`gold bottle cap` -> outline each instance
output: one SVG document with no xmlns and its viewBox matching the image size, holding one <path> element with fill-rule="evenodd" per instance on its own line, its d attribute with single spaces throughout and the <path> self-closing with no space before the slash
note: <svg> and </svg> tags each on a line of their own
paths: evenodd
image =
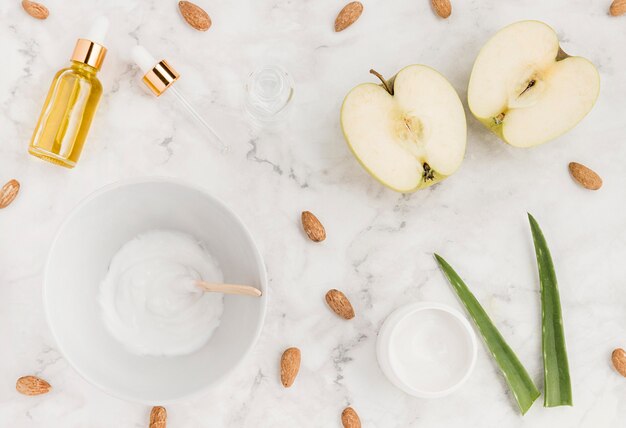
<svg viewBox="0 0 626 428">
<path fill-rule="evenodd" d="M 86 64 L 100 70 L 106 54 L 107 50 L 104 46 L 86 39 L 79 39 L 77 42 L 71 58 L 71 60 Z"/>
<path fill-rule="evenodd" d="M 154 94 L 158 97 L 174 83 L 181 75 L 164 59 L 159 62 L 143 76 L 142 80 Z"/>
</svg>

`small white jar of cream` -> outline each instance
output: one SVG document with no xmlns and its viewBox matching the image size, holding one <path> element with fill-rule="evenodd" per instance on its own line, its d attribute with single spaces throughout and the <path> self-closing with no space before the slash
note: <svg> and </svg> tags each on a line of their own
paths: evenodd
<svg viewBox="0 0 626 428">
<path fill-rule="evenodd" d="M 477 343 L 475 334 L 469 322 L 457 311 L 445 305 L 437 303 L 424 302 L 406 305 L 393 312 L 385 321 L 379 333 L 377 343 L 377 356 L 380 367 L 389 380 L 397 387 L 409 394 L 417 397 L 428 398 L 442 397 L 450 394 L 459 388 L 469 377 L 475 365 L 477 354 Z"/>
</svg>

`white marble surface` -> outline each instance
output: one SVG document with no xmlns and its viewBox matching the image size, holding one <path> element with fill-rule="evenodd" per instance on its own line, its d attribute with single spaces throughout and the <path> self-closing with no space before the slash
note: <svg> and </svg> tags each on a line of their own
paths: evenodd
<svg viewBox="0 0 626 428">
<path fill-rule="evenodd" d="M 204 398 L 168 407 L 171 427 L 337 427 L 343 406 L 354 405 L 366 427 L 620 427 L 626 417 L 626 380 L 615 374 L 608 358 L 613 347 L 626 346 L 626 270 L 625 187 L 626 19 L 607 16 L 609 0 L 498 1 L 494 0 L 456 0 L 450 20 L 436 19 L 427 0 L 364 0 L 365 11 L 359 22 L 340 35 L 332 32 L 333 19 L 343 3 L 332 0 L 201 0 L 214 22 L 208 33 L 197 33 L 180 21 L 175 0 L 130 1 L 126 0 L 75 1 L 45 0 L 52 13 L 47 21 L 37 21 L 23 13 L 18 0 L 0 2 L 0 181 L 20 179 L 23 190 L 13 205 L 0 213 L 0 427 L 146 427 L 149 407 L 111 398 L 82 380 L 58 353 L 42 313 L 42 272 L 50 242 L 61 221 L 80 200 L 103 185 L 130 177 L 157 175 L 178 177 L 204 186 L 234 209 L 249 226 L 265 255 L 272 295 L 264 331 L 254 351 L 238 372 Z M 468 114 L 468 151 L 459 173 L 442 184 L 414 195 L 401 195 L 385 189 L 364 173 L 344 144 L 337 117 L 343 96 L 357 83 L 372 80 L 367 71 L 373 66 L 388 76 L 411 62 L 429 64 L 447 76 L 465 101 L 467 80 L 476 52 L 492 33 L 508 23 L 528 18 L 545 20 L 559 31 L 565 51 L 586 56 L 599 67 L 603 86 L 597 106 L 575 130 L 547 145 L 528 150 L 513 149 L 499 142 Z M 575 407 L 544 409 L 541 399 L 521 418 L 499 373 L 482 345 L 474 374 L 462 389 L 447 399 L 425 400 L 405 396 L 385 379 L 375 360 L 376 334 L 387 314 L 405 302 L 432 300 L 460 307 L 431 257 L 433 250 L 445 256 L 466 279 L 541 388 L 540 307 L 532 244 L 525 212 L 536 215 L 551 245 L 560 282 L 574 393 Z M 106 92 L 78 167 L 70 171 L 41 162 L 25 151 L 53 73 L 64 66 L 88 19 L 100 12 L 114 22 L 109 55 L 101 73 Z M 230 141 L 234 151 L 224 158 L 205 142 L 198 130 L 164 101 L 152 98 L 139 87 L 137 70 L 129 64 L 127 50 L 138 41 L 169 59 L 184 74 L 180 84 Z M 292 118 L 274 129 L 254 129 L 240 111 L 245 76 L 263 62 L 280 63 L 291 72 L 297 85 Z M 278 359 L 283 348 L 294 345 L 303 349 L 302 370 L 294 387 L 285 391 L 278 382 Z M 605 186 L 594 194 L 575 186 L 566 170 L 571 159 L 589 164 L 604 176 Z M 328 311 L 322 297 L 330 287 L 342 288 L 352 299 L 358 315 L 352 322 L 343 322 Z M 314 211 L 327 226 L 328 239 L 318 246 L 306 240 L 299 226 L 299 213 L 306 209 Z M 15 378 L 32 373 L 50 380 L 55 390 L 44 397 L 24 397 L 14 391 Z"/>
</svg>

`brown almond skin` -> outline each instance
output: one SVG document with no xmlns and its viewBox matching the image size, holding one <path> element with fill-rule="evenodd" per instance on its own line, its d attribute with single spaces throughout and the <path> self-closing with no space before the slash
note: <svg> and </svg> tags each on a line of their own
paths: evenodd
<svg viewBox="0 0 626 428">
<path fill-rule="evenodd" d="M 354 318 L 355 314 L 354 310 L 348 298 L 340 291 L 335 289 L 331 289 L 325 294 L 325 299 L 329 307 L 338 315 L 343 318 L 347 320 Z"/>
<path fill-rule="evenodd" d="M 310 239 L 315 242 L 320 242 L 326 240 L 326 235 L 325 228 L 315 215 L 308 211 L 304 211 L 301 215 L 301 219 L 304 230 Z"/>
<path fill-rule="evenodd" d="M 444 19 L 448 18 L 451 14 L 452 8 L 450 0 L 431 0 L 432 6 L 436 14 L 440 17 Z"/>
<path fill-rule="evenodd" d="M 348 407 L 343 410 L 341 417 L 342 424 L 344 428 L 361 428 L 361 422 L 359 417 L 355 410 L 351 407 Z"/>
<path fill-rule="evenodd" d="M 8 206 L 13 202 L 19 192 L 20 188 L 20 184 L 16 179 L 12 179 L 3 186 L 0 190 L 0 209 L 6 208 Z"/>
<path fill-rule="evenodd" d="M 44 20 L 49 16 L 49 10 L 42 4 L 26 0 L 22 0 L 22 5 L 23 9 L 31 16 L 37 19 Z"/>
<path fill-rule="evenodd" d="M 626 378 L 626 351 L 621 348 L 616 348 L 612 353 L 612 361 L 613 365 L 618 373 L 619 373 Z"/>
<path fill-rule="evenodd" d="M 610 15 L 613 16 L 620 16 L 626 14 L 626 0 L 614 0 L 611 5 L 609 11 Z"/>
<path fill-rule="evenodd" d="M 584 165 L 576 162 L 569 162 L 569 169 L 570 173 L 574 179 L 576 181 L 580 184 L 587 189 L 592 190 L 599 190 L 602 186 L 603 182 L 600 176 L 592 170 Z"/>
<path fill-rule="evenodd" d="M 16 390 L 20 393 L 25 395 L 30 396 L 40 395 L 48 393 L 51 389 L 51 385 L 46 381 L 38 377 L 34 376 L 24 376 L 19 378 L 16 382 Z"/>
<path fill-rule="evenodd" d="M 358 20 L 361 15 L 363 11 L 363 6 L 361 2 L 357 1 L 352 2 L 347 4 L 339 13 L 336 18 L 334 28 L 336 32 L 340 32 L 351 26 L 354 22 Z"/>
<path fill-rule="evenodd" d="M 165 408 L 161 406 L 156 406 L 152 408 L 150 416 L 150 421 L 149 428 L 166 428 L 167 412 Z"/>
<path fill-rule="evenodd" d="M 187 23 L 193 28 L 199 31 L 206 31 L 212 26 L 212 22 L 208 14 L 200 7 L 195 4 L 188 1 L 181 1 L 178 3 L 180 12 Z"/>
<path fill-rule="evenodd" d="M 288 388 L 292 386 L 298 374 L 301 362 L 301 351 L 295 347 L 291 347 L 284 351 L 281 358 L 280 368 L 280 372 L 281 382 L 284 387 Z"/>
</svg>

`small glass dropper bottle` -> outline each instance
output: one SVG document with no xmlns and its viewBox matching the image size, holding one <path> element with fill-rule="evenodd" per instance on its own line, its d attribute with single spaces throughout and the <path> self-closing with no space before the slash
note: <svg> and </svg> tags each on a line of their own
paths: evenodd
<svg viewBox="0 0 626 428">
<path fill-rule="evenodd" d="M 71 58 L 71 65 L 59 71 L 54 77 L 29 146 L 29 153 L 49 162 L 72 169 L 78 161 L 102 93 L 102 86 L 96 74 L 100 69 L 106 54 L 107 50 L 102 44 L 105 38 L 109 24 L 105 17 L 99 17 L 95 22 L 87 38 L 78 40 Z"/>
<path fill-rule="evenodd" d="M 222 153 L 229 152 L 229 146 L 225 144 L 213 128 L 199 113 L 188 100 L 173 84 L 179 79 L 180 75 L 165 59 L 158 61 L 142 46 L 137 45 L 132 49 L 132 56 L 134 61 L 144 74 L 142 81 L 151 91 L 155 95 L 159 97 L 166 92 L 171 93 L 179 103 L 196 121 L 210 136 L 212 140 L 219 148 Z"/>
</svg>

